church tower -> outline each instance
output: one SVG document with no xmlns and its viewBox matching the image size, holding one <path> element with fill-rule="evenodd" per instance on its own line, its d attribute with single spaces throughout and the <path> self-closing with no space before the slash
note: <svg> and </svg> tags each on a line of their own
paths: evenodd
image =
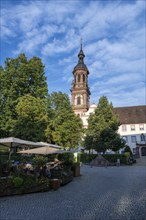
<svg viewBox="0 0 146 220">
<path fill-rule="evenodd" d="M 85 114 L 84 113 L 88 111 L 90 103 L 89 101 L 90 97 L 90 93 L 91 95 L 88 85 L 88 76 L 89 72 L 87 67 L 84 63 L 84 57 L 85 57 L 84 53 L 82 49 L 82 39 L 81 41 L 80 50 L 78 56 L 78 64 L 74 67 L 73 72 L 74 79 L 72 83 L 71 93 L 72 97 L 72 107 L 75 113 L 81 117 Z"/>
</svg>

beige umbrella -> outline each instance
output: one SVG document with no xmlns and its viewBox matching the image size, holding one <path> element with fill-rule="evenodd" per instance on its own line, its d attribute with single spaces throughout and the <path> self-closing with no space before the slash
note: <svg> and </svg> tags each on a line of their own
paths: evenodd
<svg viewBox="0 0 146 220">
<path fill-rule="evenodd" d="M 41 144 L 43 146 L 48 146 L 54 148 L 62 149 L 64 147 L 57 145 L 44 142 L 37 142 L 37 144 Z"/>
<path fill-rule="evenodd" d="M 25 154 L 40 154 L 44 155 L 53 154 L 57 154 L 70 152 L 71 151 L 67 151 L 51 147 L 47 146 L 43 146 L 45 147 L 36 148 L 28 150 L 23 150 L 18 152 L 18 153 Z"/>
</svg>

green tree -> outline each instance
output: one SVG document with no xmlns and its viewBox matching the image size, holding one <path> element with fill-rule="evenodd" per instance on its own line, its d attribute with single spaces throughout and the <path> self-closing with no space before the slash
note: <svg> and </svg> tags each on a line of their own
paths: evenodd
<svg viewBox="0 0 146 220">
<path fill-rule="evenodd" d="M 76 147 L 81 139 L 82 131 L 82 123 L 81 119 L 77 116 L 75 114 L 72 109 L 68 95 L 60 92 L 55 92 L 50 95 L 51 102 L 51 106 L 52 110 L 51 119 L 46 130 L 46 134 L 47 140 L 48 142 L 55 143 L 62 146 L 66 148 L 72 148 Z"/>
<path fill-rule="evenodd" d="M 95 144 L 94 139 L 94 137 L 92 133 L 90 133 L 86 132 L 86 134 L 83 141 L 82 140 L 82 145 L 85 146 L 86 150 L 89 150 L 89 154 L 90 154 L 92 149 L 94 149 Z"/>
<path fill-rule="evenodd" d="M 105 153 L 106 150 L 109 149 L 116 152 L 117 151 L 121 148 L 123 148 L 125 145 L 125 143 L 121 138 L 119 134 L 109 127 L 107 128 L 106 128 L 102 130 L 100 135 L 96 141 L 95 145 L 99 152 L 101 152 Z"/>
<path fill-rule="evenodd" d="M 4 69 L 1 65 L 0 70 L 0 131 L 1 137 L 8 136 L 12 134 L 14 125 L 17 120 L 17 115 L 15 109 L 16 106 L 18 102 L 18 98 L 19 98 L 26 95 L 26 94 L 30 94 L 32 96 L 38 98 L 36 97 L 44 98 L 48 95 L 47 84 L 45 75 L 44 70 L 44 66 L 41 61 L 38 57 L 34 57 L 29 60 L 26 58 L 25 54 L 21 54 L 17 57 L 19 58 L 8 58 L 6 59 Z"/>
<path fill-rule="evenodd" d="M 16 107 L 16 112 L 18 116 L 18 119 L 14 127 L 14 131 L 13 131 L 15 136 L 24 139 L 34 141 L 45 141 L 45 130 L 47 127 L 48 119 L 47 108 L 46 99 L 42 99 L 38 97 L 36 98 L 32 96 L 28 95 L 27 95 L 20 98 Z"/>
<path fill-rule="evenodd" d="M 124 153 L 125 152 L 129 152 L 132 157 L 133 154 L 130 147 L 127 145 L 125 145 Z"/>
<path fill-rule="evenodd" d="M 88 128 L 86 132 L 86 133 L 92 137 L 92 139 L 91 143 L 93 147 L 97 152 L 101 152 L 106 153 L 104 152 L 108 149 L 112 149 L 114 151 L 116 151 L 123 147 L 124 145 L 118 133 L 117 133 L 119 125 L 120 125 L 118 117 L 113 113 L 113 108 L 112 104 L 108 102 L 108 99 L 104 96 L 100 98 L 97 108 L 95 109 L 95 113 L 93 113 L 89 116 L 88 123 Z M 87 146 L 86 139 L 85 137 L 85 141 L 84 143 L 85 147 Z"/>
</svg>

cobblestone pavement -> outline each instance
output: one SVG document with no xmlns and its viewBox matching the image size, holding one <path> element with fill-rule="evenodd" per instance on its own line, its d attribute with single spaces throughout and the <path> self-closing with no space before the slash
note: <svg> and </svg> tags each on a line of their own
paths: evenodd
<svg viewBox="0 0 146 220">
<path fill-rule="evenodd" d="M 146 156 L 144 156 L 135 160 L 138 162 L 136 164 L 140 166 L 146 166 Z"/>
<path fill-rule="evenodd" d="M 131 166 L 111 167 L 106 168 L 104 167 L 92 167 L 83 165 L 81 168 L 81 176 L 74 178 L 74 180 L 68 184 L 59 188 L 57 191 L 53 191 L 8 197 L 0 197 L 0 220 L 144 220 L 146 215 L 146 193 L 145 189 L 146 171 L 144 166 L 135 165 Z"/>
</svg>

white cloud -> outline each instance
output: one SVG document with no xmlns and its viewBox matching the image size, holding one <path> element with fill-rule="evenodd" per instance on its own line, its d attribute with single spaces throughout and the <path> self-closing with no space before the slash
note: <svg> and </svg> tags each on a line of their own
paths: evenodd
<svg viewBox="0 0 146 220">
<path fill-rule="evenodd" d="M 47 42 L 47 40 L 51 38 L 58 29 L 59 28 L 55 25 L 46 25 L 45 27 L 35 28 L 28 32 L 27 32 L 25 37 L 18 45 L 18 49 L 13 53 L 17 54 L 21 53 L 23 51 L 30 53 L 34 53 Z"/>
<path fill-rule="evenodd" d="M 30 56 L 38 56 L 42 58 L 48 69 L 47 74 L 50 82 L 55 83 L 54 78 L 50 77 L 57 77 L 61 80 L 63 92 L 66 88 L 67 93 L 73 79 L 72 72 L 73 68 L 77 64 L 80 38 L 83 37 L 83 49 L 86 56 L 85 61 L 90 73 L 89 80 L 93 98 L 99 95 L 106 94 L 115 101 L 113 103 L 121 103 L 118 99 L 118 95 L 122 97 L 121 104 L 124 103 L 124 95 L 121 94 L 126 94 L 125 105 L 129 103 L 141 103 L 144 96 L 143 94 L 139 100 L 137 92 L 143 92 L 144 85 L 140 83 L 144 81 L 145 67 L 145 22 L 144 15 L 145 5 L 144 1 L 123 2 L 119 1 L 111 1 L 107 2 L 101 1 L 27 1 L 19 2 L 2 9 L 2 42 L 5 44 L 11 44 L 11 53 L 16 55 L 23 52 Z M 50 88 L 55 89 L 55 84 Z M 134 96 L 131 98 L 132 91 Z"/>
<path fill-rule="evenodd" d="M 91 99 L 91 103 L 94 102 L 97 104 L 99 100 L 100 97 L 104 95 L 105 96 L 107 96 L 109 101 L 112 102 L 114 107 L 127 106 L 145 105 L 145 96 L 142 94 L 145 94 L 145 90 L 144 83 L 141 87 L 137 86 L 130 90 L 126 90 L 123 86 L 119 87 L 106 87 L 106 85 L 102 88 L 98 88 L 98 93 L 97 91 L 93 92 L 92 93 Z"/>
<path fill-rule="evenodd" d="M 120 106 L 118 107 L 123 106 L 132 106 L 141 105 L 145 105 L 145 99 L 143 95 L 139 95 L 145 93 L 145 88 L 143 87 L 141 88 L 135 88 L 135 90 L 130 91 L 126 91 L 119 93 L 118 94 L 114 93 L 110 95 L 110 98 L 114 106 L 115 107 Z"/>
<path fill-rule="evenodd" d="M 126 87 L 127 85 L 139 82 L 143 81 L 142 80 L 142 79 L 141 75 L 134 73 L 126 73 L 124 74 L 110 77 L 110 74 L 107 79 L 106 77 L 105 79 L 101 78 L 100 82 L 99 80 L 95 83 L 92 85 L 91 90 L 95 91 L 94 90 L 98 87 L 102 87 L 100 86 L 107 88 L 110 86 L 116 86 L 118 87 L 120 85 L 124 85 Z"/>
<path fill-rule="evenodd" d="M 52 42 L 47 43 L 42 49 L 42 54 L 45 55 L 49 55 L 53 56 L 55 54 L 62 53 L 66 53 L 66 54 L 71 51 L 71 50 L 75 48 L 79 41 L 78 40 L 78 36 L 76 34 L 74 29 L 70 29 L 70 31 L 66 33 L 66 36 L 64 36 L 64 40 L 62 42 L 62 39 L 58 39 L 54 38 Z M 58 30 L 59 32 L 59 27 Z"/>
<path fill-rule="evenodd" d="M 112 42 L 110 39 L 103 39 L 99 41 L 96 43 L 92 43 L 88 45 L 86 49 L 87 53 L 87 56 L 91 57 L 89 66 L 90 73 L 92 78 L 96 79 L 97 77 L 101 77 L 110 75 L 121 74 L 121 75 L 125 73 L 135 73 L 139 74 L 140 73 L 144 74 L 145 70 L 145 46 L 144 48 L 145 43 L 144 39 L 145 39 L 144 31 L 145 30 L 140 28 L 140 32 L 143 37 L 141 37 L 141 35 L 137 34 L 133 35 L 133 39 L 128 41 L 126 39 Z"/>
<path fill-rule="evenodd" d="M 7 17 L 6 18 L 7 10 L 5 9 L 1 11 L 1 36 L 2 40 L 4 37 L 5 41 L 7 37 L 15 37 L 16 35 L 16 34 L 13 28 L 14 28 L 16 23 L 14 22 L 16 21 L 10 20 L 9 19 L 9 23 Z"/>
</svg>

